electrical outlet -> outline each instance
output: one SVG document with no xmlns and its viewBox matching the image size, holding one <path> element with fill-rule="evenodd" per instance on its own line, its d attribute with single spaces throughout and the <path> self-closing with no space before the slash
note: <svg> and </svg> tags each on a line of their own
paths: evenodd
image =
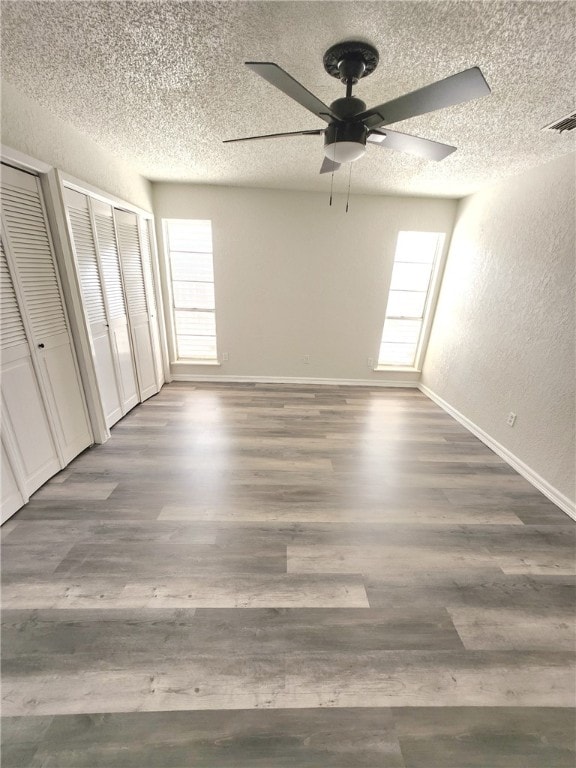
<svg viewBox="0 0 576 768">
<path fill-rule="evenodd" d="M 515 413 L 511 412 L 507 415 L 506 423 L 509 427 L 513 427 L 515 425 L 516 419 L 517 417 Z"/>
<path fill-rule="evenodd" d="M 367 360 L 367 365 L 369 369 L 373 369 L 374 367 L 374 358 L 370 357 L 368 357 Z"/>
<path fill-rule="evenodd" d="M 308 365 L 310 362 L 310 355 L 304 355 L 303 358 L 303 362 Z"/>
<path fill-rule="evenodd" d="M 229 354 L 228 352 L 224 352 L 223 354 L 222 352 L 222 361 L 225 362 L 229 361 Z"/>
</svg>

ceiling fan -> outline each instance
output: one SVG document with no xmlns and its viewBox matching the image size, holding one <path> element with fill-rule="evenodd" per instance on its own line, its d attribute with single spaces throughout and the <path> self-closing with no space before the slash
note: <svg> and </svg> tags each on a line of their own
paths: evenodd
<svg viewBox="0 0 576 768">
<path fill-rule="evenodd" d="M 338 170 L 341 164 L 355 161 L 365 153 L 367 142 L 378 146 L 408 153 L 431 160 L 440 161 L 455 151 L 456 147 L 388 129 L 384 131 L 380 129 L 391 124 L 490 94 L 491 90 L 478 67 L 474 67 L 367 110 L 362 100 L 352 95 L 353 86 L 376 69 L 379 59 L 378 50 L 366 42 L 348 41 L 332 45 L 323 56 L 324 67 L 328 74 L 341 80 L 346 86 L 346 95 L 326 105 L 274 62 L 246 62 L 246 66 L 327 123 L 327 128 L 253 136 L 227 140 L 223 143 L 301 135 L 324 135 L 325 157 L 319 173 L 328 173 Z"/>
</svg>

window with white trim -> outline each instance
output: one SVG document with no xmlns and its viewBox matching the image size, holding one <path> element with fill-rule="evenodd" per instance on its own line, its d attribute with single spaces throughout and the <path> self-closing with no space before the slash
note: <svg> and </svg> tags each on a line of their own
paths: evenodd
<svg viewBox="0 0 576 768">
<path fill-rule="evenodd" d="M 172 301 L 172 313 L 176 354 L 178 360 L 217 361 L 214 282 L 212 242 L 212 228 L 210 220 L 164 220 L 164 233 L 170 273 Z"/>
<path fill-rule="evenodd" d="M 425 324 L 429 311 L 431 286 L 438 267 L 444 241 L 445 233 L 401 231 L 398 236 L 384 325 L 377 366 L 387 366 L 412 368 L 416 366 L 420 352 Z"/>
</svg>

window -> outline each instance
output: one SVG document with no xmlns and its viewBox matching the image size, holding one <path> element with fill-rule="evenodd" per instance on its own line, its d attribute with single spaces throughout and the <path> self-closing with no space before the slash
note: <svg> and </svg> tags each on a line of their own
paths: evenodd
<svg viewBox="0 0 576 768">
<path fill-rule="evenodd" d="M 387 305 L 383 332 L 378 361 L 378 366 L 415 367 L 423 335 L 424 323 L 429 306 L 429 296 L 432 279 L 436 272 L 444 239 L 444 233 L 416 232 L 399 232 Z"/>
<path fill-rule="evenodd" d="M 177 360 L 215 361 L 217 357 L 212 243 L 211 220 L 164 220 L 166 249 L 168 253 L 172 292 L 172 311 Z"/>
</svg>

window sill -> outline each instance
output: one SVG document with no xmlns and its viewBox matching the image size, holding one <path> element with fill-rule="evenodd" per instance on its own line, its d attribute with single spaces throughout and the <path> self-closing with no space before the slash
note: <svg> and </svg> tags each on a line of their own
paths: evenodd
<svg viewBox="0 0 576 768">
<path fill-rule="evenodd" d="M 189 366 L 191 365 L 196 366 L 200 365 L 203 366 L 219 366 L 221 365 L 220 361 L 216 360 L 195 359 L 191 358 L 189 359 L 179 359 L 172 362 L 171 361 L 171 365 L 176 366 L 182 366 L 180 365 Z"/>
<path fill-rule="evenodd" d="M 373 368 L 374 372 L 400 372 L 421 373 L 421 368 L 417 368 L 412 366 L 387 366 L 384 365 Z"/>
</svg>

